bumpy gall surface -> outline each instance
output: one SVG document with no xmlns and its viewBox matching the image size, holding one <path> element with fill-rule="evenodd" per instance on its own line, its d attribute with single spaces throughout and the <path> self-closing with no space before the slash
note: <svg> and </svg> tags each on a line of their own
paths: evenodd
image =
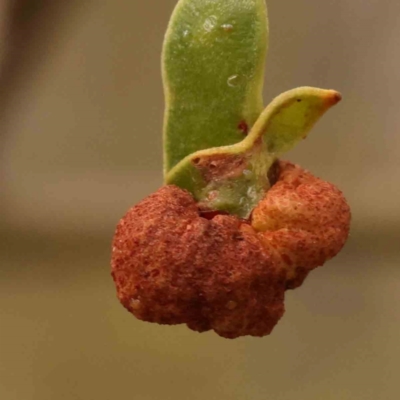
<svg viewBox="0 0 400 400">
<path fill-rule="evenodd" d="M 318 178 L 300 167 L 287 162 L 279 162 L 279 178 L 253 212 L 252 217 L 252 226 L 258 231 L 264 232 L 258 234 L 262 240 L 278 250 L 286 265 L 288 282 L 288 288 L 294 288 L 300 285 L 310 270 L 322 265 L 328 260 L 336 255 L 343 248 L 348 236 L 351 216 L 349 207 L 341 191 L 333 185 Z"/>
<path fill-rule="evenodd" d="M 165 186 L 130 209 L 118 224 L 113 242 L 112 271 L 119 299 L 128 310 L 141 320 L 163 324 L 187 324 L 189 328 L 201 332 L 212 329 L 221 336 L 231 338 L 247 335 L 262 336 L 269 334 L 284 312 L 284 294 L 286 289 L 299 286 L 310 270 L 320 265 L 340 251 L 348 235 L 350 212 L 342 193 L 332 185 L 322 181 L 298 167 L 288 163 L 280 162 L 277 174 L 277 181 L 254 211 L 251 221 L 243 221 L 229 215 L 202 215 L 190 194 L 174 186 Z"/>
</svg>

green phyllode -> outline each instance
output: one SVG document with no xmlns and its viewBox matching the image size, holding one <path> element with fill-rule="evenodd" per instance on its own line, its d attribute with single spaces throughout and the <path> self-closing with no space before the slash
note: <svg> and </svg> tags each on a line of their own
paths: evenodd
<svg viewBox="0 0 400 400">
<path fill-rule="evenodd" d="M 164 127 L 164 174 L 166 184 L 173 184 L 189 191 L 203 210 L 228 212 L 241 218 L 248 218 L 254 208 L 270 187 L 268 172 L 279 156 L 293 147 L 306 136 L 312 127 L 327 110 L 341 99 L 339 92 L 308 87 L 293 89 L 278 96 L 263 110 L 262 96 L 265 61 L 268 43 L 268 24 L 265 0 L 180 0 L 171 18 L 164 42 L 162 61 L 166 105 Z"/>
</svg>

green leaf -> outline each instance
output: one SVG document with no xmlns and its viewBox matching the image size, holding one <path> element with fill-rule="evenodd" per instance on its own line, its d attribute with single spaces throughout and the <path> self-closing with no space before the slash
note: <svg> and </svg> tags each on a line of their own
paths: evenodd
<svg viewBox="0 0 400 400">
<path fill-rule="evenodd" d="M 276 158 L 293 148 L 300 140 L 305 138 L 314 125 L 323 114 L 332 106 L 338 103 L 341 99 L 341 95 L 337 91 L 320 89 L 309 87 L 300 87 L 286 92 L 275 98 L 259 117 L 250 134 L 246 141 L 253 142 L 263 135 L 267 150 L 271 154 Z"/>
<path fill-rule="evenodd" d="M 218 210 L 225 211 L 243 218 L 248 218 L 252 210 L 264 196 L 269 187 L 268 172 L 273 162 L 284 152 L 290 149 L 303 138 L 317 121 L 329 108 L 337 103 L 342 98 L 337 91 L 304 87 L 291 90 L 282 94 L 272 101 L 257 120 L 248 136 L 238 144 L 202 150 L 188 156 L 172 169 L 167 176 L 167 183 L 174 184 L 191 192 L 202 208 L 210 210 Z"/>
<path fill-rule="evenodd" d="M 267 53 L 268 27 L 265 0 L 180 0 L 177 5 L 171 18 L 164 42 L 162 61 L 163 69 L 163 79 L 166 104 L 164 127 L 164 170 L 165 174 L 179 162 L 192 153 L 203 149 L 234 144 L 240 142 L 263 110 L 262 91 L 265 58 Z"/>
</svg>

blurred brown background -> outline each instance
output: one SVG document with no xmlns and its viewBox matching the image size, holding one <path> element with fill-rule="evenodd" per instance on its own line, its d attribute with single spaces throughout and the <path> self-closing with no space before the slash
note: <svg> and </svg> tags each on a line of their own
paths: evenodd
<svg viewBox="0 0 400 400">
<path fill-rule="evenodd" d="M 306 85 L 337 89 L 343 93 L 343 101 L 323 118 L 306 140 L 286 157 L 307 167 L 317 175 L 340 185 L 353 209 L 352 235 L 344 251 L 325 267 L 313 273 L 302 288 L 287 294 L 287 313 L 270 337 L 223 340 L 212 333 L 196 334 L 183 327 L 164 327 L 138 322 L 118 305 L 109 272 L 110 243 L 115 225 L 126 209 L 161 185 L 161 137 L 163 97 L 160 73 L 160 54 L 164 31 L 176 0 L 115 1 L 2 0 L 0 8 L 0 398 L 10 400 L 97 399 L 130 398 L 140 400 L 237 400 L 397 399 L 400 392 L 400 254 L 400 184 L 400 118 L 398 94 L 400 89 L 400 2 L 385 0 L 348 0 L 332 1 L 306 0 L 268 0 L 271 36 L 266 73 L 265 102 L 286 89 Z"/>
</svg>

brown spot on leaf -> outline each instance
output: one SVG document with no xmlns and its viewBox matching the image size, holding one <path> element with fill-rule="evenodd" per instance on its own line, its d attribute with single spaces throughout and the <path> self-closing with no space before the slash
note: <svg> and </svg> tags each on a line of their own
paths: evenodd
<svg viewBox="0 0 400 400">
<path fill-rule="evenodd" d="M 244 133 L 242 134 L 247 135 L 249 130 L 248 123 L 247 125 L 246 121 L 242 120 L 238 125 L 238 129 L 239 129 Z"/>
<path fill-rule="evenodd" d="M 279 177 L 280 173 L 280 165 L 278 160 L 276 160 L 271 166 L 268 172 L 268 179 L 271 186 L 275 184 L 277 181 Z"/>
<path fill-rule="evenodd" d="M 202 174 L 206 182 L 231 178 L 233 178 L 241 175 L 247 164 L 247 157 L 243 154 L 216 154 L 197 158 L 195 164 Z"/>
</svg>

